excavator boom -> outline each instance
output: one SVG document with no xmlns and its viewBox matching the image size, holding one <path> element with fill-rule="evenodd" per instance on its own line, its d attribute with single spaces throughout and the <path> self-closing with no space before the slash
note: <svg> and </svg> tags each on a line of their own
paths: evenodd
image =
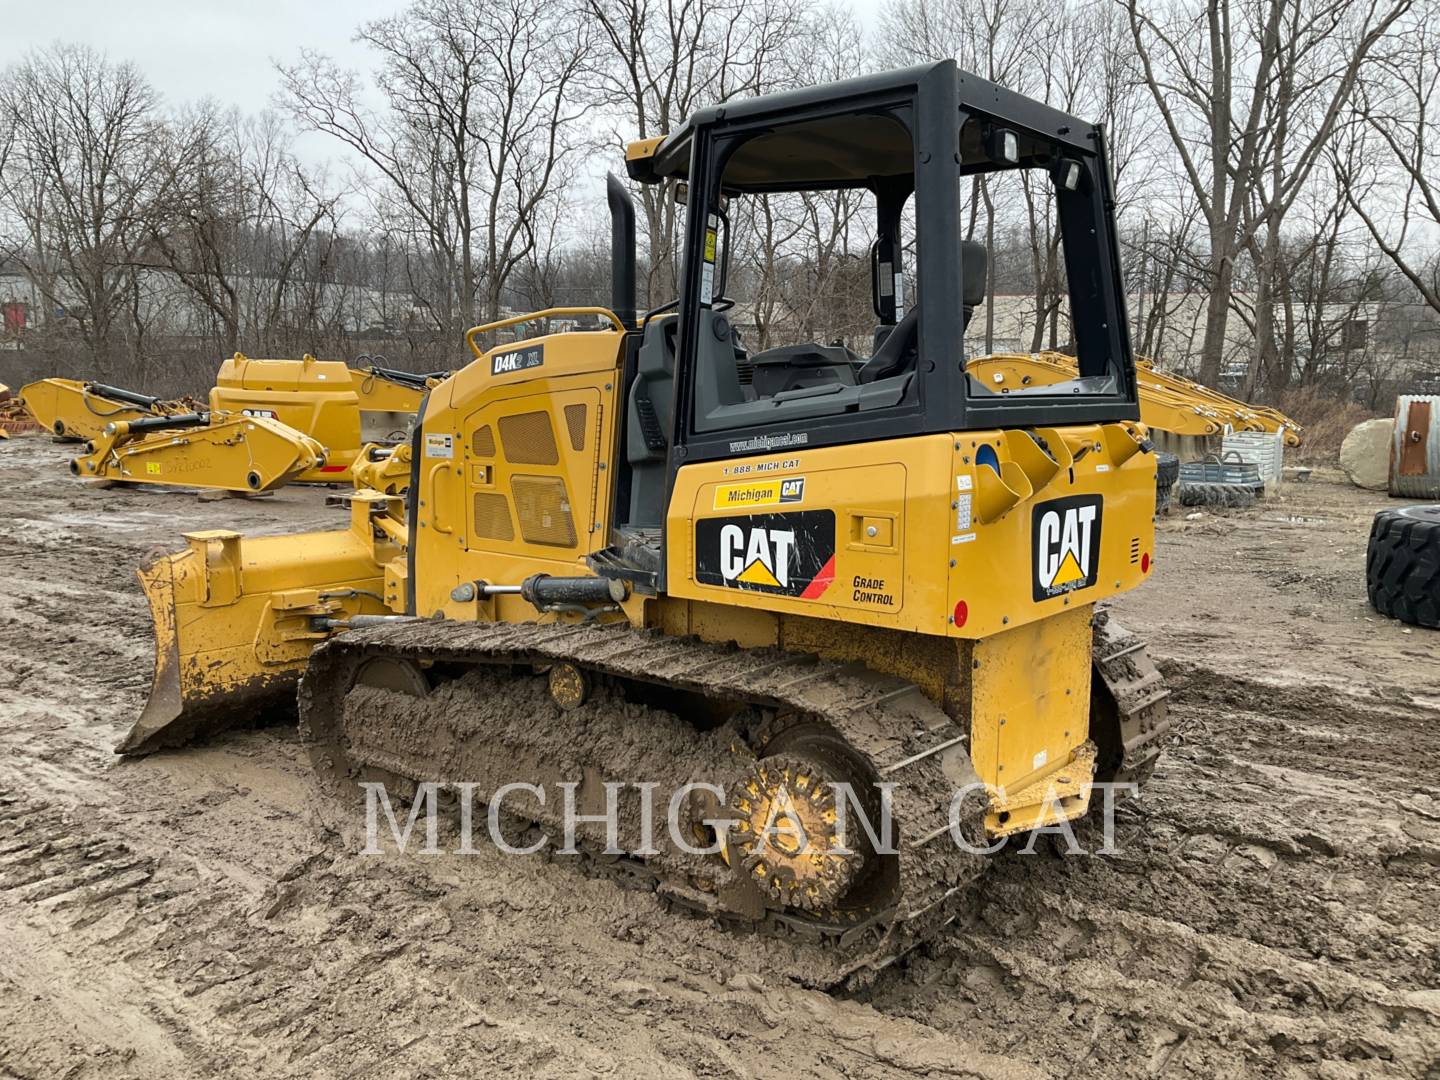
<svg viewBox="0 0 1440 1080">
<path fill-rule="evenodd" d="M 27 384 L 20 389 L 18 400 L 40 426 L 58 438 L 85 441 L 99 437 L 109 423 L 134 421 L 188 411 L 190 403 L 182 401 L 165 401 L 159 398 L 96 382 L 85 382 L 61 378 L 47 378 Z"/>
<path fill-rule="evenodd" d="M 325 448 L 315 440 L 268 417 L 235 414 L 195 412 L 111 422 L 86 446 L 86 452 L 71 461 L 72 474 L 81 478 L 124 483 L 161 483 L 251 493 L 271 490 L 325 466 Z"/>
<path fill-rule="evenodd" d="M 1136 364 L 1142 422 L 1151 430 L 1183 437 L 1207 437 L 1221 435 L 1225 430 L 1283 432 L 1286 446 L 1301 446 L 1303 428 L 1277 409 L 1247 404 L 1184 377 L 1157 368 L 1152 361 L 1141 358 Z M 996 354 L 972 359 L 967 366 L 972 375 L 993 390 L 1003 393 L 1059 384 L 1075 379 L 1077 372 L 1074 358 L 1059 352 L 1045 352 L 1028 354 Z"/>
</svg>

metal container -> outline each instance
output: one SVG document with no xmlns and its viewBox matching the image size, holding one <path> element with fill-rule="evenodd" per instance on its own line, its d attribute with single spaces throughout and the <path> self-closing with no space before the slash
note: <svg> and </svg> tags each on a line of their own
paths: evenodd
<svg viewBox="0 0 1440 1080">
<path fill-rule="evenodd" d="M 1264 484 L 1257 464 L 1240 460 L 1234 452 L 1223 460 L 1212 455 L 1209 459 L 1199 462 L 1181 463 L 1179 479 L 1180 484 L 1225 484 L 1248 487 L 1257 492 L 1263 490 Z"/>
<path fill-rule="evenodd" d="M 1283 463 L 1285 444 L 1283 431 L 1270 432 L 1228 432 L 1223 436 L 1221 457 L 1222 461 L 1238 460 L 1257 466 L 1260 478 L 1268 492 L 1278 487 L 1282 480 Z"/>
<path fill-rule="evenodd" d="M 1440 499 L 1440 395 L 1401 395 L 1397 398 L 1389 467 L 1389 492 L 1393 496 L 1421 499 Z"/>
</svg>

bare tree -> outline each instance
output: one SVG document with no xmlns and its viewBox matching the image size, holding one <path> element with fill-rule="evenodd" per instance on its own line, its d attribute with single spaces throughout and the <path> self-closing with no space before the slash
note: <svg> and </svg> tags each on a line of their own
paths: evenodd
<svg viewBox="0 0 1440 1080">
<path fill-rule="evenodd" d="M 0 177 L 0 197 L 21 231 L 8 245 L 52 311 L 61 311 L 77 327 L 100 373 L 111 372 L 123 320 L 135 309 L 136 272 L 145 255 L 151 213 L 165 199 L 186 163 L 165 156 L 157 94 L 132 65 L 112 62 L 87 47 L 61 44 L 31 55 L 5 73 L 0 82 L 0 114 L 9 133 L 6 167 Z"/>
<path fill-rule="evenodd" d="M 1411 0 L 1267 0 L 1249 7 L 1230 0 L 1211 0 L 1201 7 L 1188 0 L 1166 0 L 1142 7 L 1142 0 L 1123 0 L 1143 76 L 1208 226 L 1210 284 L 1200 378 L 1214 384 L 1221 371 L 1237 256 L 1250 249 L 1260 269 L 1256 332 L 1261 356 L 1274 358 L 1272 265 L 1279 246 L 1284 217 L 1305 185 L 1339 121 L 1372 50 L 1410 6 Z"/>
<path fill-rule="evenodd" d="M 613 146 L 664 135 L 674 130 L 702 106 L 806 82 L 801 71 L 781 61 L 802 36 L 809 7 L 807 0 L 616 0 L 585 0 L 585 17 L 597 24 L 606 56 L 591 74 L 594 99 L 611 115 Z M 648 257 L 645 290 L 651 304 L 672 298 L 676 290 L 676 206 L 668 189 L 646 185 L 640 192 Z"/>
<path fill-rule="evenodd" d="M 1040 13 L 1036 0 L 981 0 L 977 4 L 963 0 L 891 0 L 881 10 L 880 53 L 887 64 L 896 66 L 950 57 L 963 69 L 1024 92 L 1022 83 L 1031 54 L 1032 30 L 1030 21 Z M 987 174 L 978 174 L 971 179 L 965 239 L 974 239 L 983 222 L 983 237 L 994 268 L 998 230 L 1005 228 L 1005 204 L 1019 205 L 1018 190 L 1008 185 L 1001 198 L 996 199 L 996 180 Z M 984 352 L 993 352 L 995 344 L 997 275 L 992 272 L 988 277 L 984 329 Z"/>
<path fill-rule="evenodd" d="M 341 193 L 321 191 L 319 181 L 296 161 L 278 117 L 273 112 L 246 119 L 233 110 L 223 113 L 209 102 L 179 115 L 167 134 L 172 151 L 192 163 L 150 223 L 151 237 L 159 256 L 216 327 L 219 346 L 227 354 L 243 348 L 266 353 L 293 344 L 282 336 L 283 327 L 292 322 L 287 307 L 306 248 L 323 224 L 334 225 Z"/>
<path fill-rule="evenodd" d="M 1431 0 L 1408 18 L 1394 48 L 1368 73 L 1354 107 L 1355 141 L 1350 153 L 1335 155 L 1347 204 L 1363 222 L 1373 241 L 1433 310 L 1440 313 L 1440 254 L 1434 232 L 1440 228 L 1440 145 L 1435 142 L 1440 115 L 1440 5 Z M 1383 175 L 1371 163 L 1384 162 Z"/>
<path fill-rule="evenodd" d="M 745 200 L 732 215 L 731 262 L 741 280 L 756 338 L 752 346 L 759 351 L 775 345 L 777 333 L 794 340 L 855 340 L 873 328 L 867 269 L 864 295 L 857 304 L 851 285 L 856 261 L 865 265 L 875 223 L 875 201 L 860 190 L 831 191 L 758 196 Z M 807 69 L 815 81 L 832 81 L 864 73 L 870 65 L 862 29 L 850 10 L 828 4 L 804 15 L 802 31 L 777 54 L 777 63 L 791 69 Z M 863 326 L 856 322 L 857 312 L 865 317 Z"/>
<path fill-rule="evenodd" d="M 416 278 L 417 294 L 425 298 L 437 329 L 447 332 L 497 314 L 508 279 L 536 244 L 532 221 L 541 203 L 563 186 L 578 143 L 575 126 L 585 109 L 575 92 L 577 75 L 589 62 L 592 50 L 586 23 L 565 6 L 537 0 L 446 0 L 414 4 L 399 15 L 365 24 L 358 37 L 380 55 L 376 86 L 386 105 L 378 114 L 367 107 L 361 77 L 312 52 L 283 69 L 283 103 L 303 127 L 332 135 L 360 155 L 375 173 L 374 208 L 378 219 L 395 224 L 427 257 Z"/>
</svg>

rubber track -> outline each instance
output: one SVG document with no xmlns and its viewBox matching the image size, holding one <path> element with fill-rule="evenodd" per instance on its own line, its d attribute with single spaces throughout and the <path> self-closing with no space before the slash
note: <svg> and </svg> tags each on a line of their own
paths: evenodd
<svg viewBox="0 0 1440 1080">
<path fill-rule="evenodd" d="M 1118 773 L 1112 778 L 1113 782 L 1144 784 L 1153 772 L 1170 730 L 1167 702 L 1169 695 L 1161 674 L 1146 652 L 1142 641 L 1121 626 L 1103 609 L 1096 612 L 1092 653 L 1096 672 L 1103 680 L 1117 708 L 1124 754 Z"/>
</svg>

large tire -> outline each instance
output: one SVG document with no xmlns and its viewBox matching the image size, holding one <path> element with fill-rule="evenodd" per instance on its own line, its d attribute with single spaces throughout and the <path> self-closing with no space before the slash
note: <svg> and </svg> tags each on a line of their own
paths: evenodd
<svg viewBox="0 0 1440 1080">
<path fill-rule="evenodd" d="M 1156 516 L 1162 515 L 1170 509 L 1174 486 L 1178 480 L 1180 464 L 1178 455 L 1158 451 L 1156 455 Z"/>
<path fill-rule="evenodd" d="M 1202 506 L 1233 509 L 1244 509 L 1253 505 L 1257 497 L 1257 492 L 1252 488 L 1247 486 L 1218 483 L 1205 483 L 1181 482 L 1178 486 L 1178 497 L 1181 506 L 1186 507 Z"/>
<path fill-rule="evenodd" d="M 1375 515 L 1369 540 L 1366 571 L 1369 602 L 1381 613 L 1412 625 L 1440 629 L 1440 504 L 1382 510 Z"/>
</svg>

